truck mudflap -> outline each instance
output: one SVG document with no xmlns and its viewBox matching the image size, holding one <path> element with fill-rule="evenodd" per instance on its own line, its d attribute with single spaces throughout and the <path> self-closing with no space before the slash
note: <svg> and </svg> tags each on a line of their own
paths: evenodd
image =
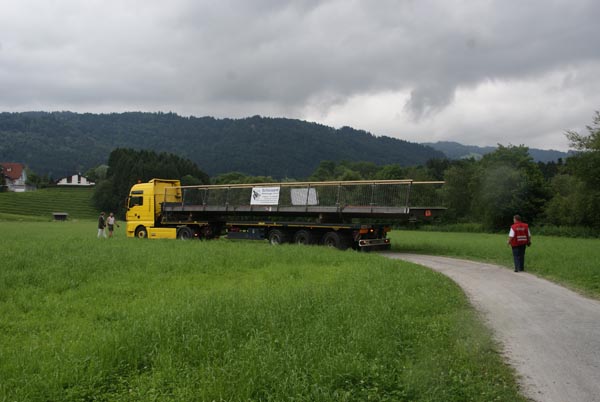
<svg viewBox="0 0 600 402">
<path fill-rule="evenodd" d="M 390 249 L 391 246 L 390 239 L 385 238 L 381 239 L 361 239 L 357 242 L 360 249 L 371 250 L 385 250 Z"/>
</svg>

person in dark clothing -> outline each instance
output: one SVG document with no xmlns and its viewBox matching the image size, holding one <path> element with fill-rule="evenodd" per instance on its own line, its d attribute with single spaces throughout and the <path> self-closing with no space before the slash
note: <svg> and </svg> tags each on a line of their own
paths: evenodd
<svg viewBox="0 0 600 402">
<path fill-rule="evenodd" d="M 528 225 L 522 222 L 521 218 L 518 214 L 513 217 L 513 224 L 510 229 L 507 244 L 512 247 L 515 271 L 516 272 L 524 271 L 525 252 L 526 248 L 531 245 L 531 234 Z"/>
<path fill-rule="evenodd" d="M 107 237 L 105 230 L 106 224 L 105 217 L 105 213 L 103 212 L 102 211 L 98 219 L 98 232 L 97 237 L 100 238 L 101 236 L 105 238 Z"/>
</svg>

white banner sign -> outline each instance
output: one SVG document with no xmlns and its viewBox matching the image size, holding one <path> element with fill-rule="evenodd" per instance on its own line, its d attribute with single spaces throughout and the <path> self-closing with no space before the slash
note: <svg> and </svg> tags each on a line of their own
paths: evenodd
<svg viewBox="0 0 600 402">
<path fill-rule="evenodd" d="M 250 201 L 251 205 L 278 205 L 279 199 L 280 187 L 253 187 Z"/>
<path fill-rule="evenodd" d="M 292 188 L 291 191 L 291 197 L 292 205 L 296 206 L 297 205 L 318 205 L 317 194 L 315 188 Z"/>
</svg>

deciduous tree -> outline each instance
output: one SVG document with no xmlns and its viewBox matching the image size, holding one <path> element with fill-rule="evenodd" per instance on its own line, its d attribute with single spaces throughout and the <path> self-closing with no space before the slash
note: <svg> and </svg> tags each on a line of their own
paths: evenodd
<svg viewBox="0 0 600 402">
<path fill-rule="evenodd" d="M 156 153 L 152 151 L 117 148 L 110 153 L 108 164 L 107 179 L 97 185 L 94 194 L 93 200 L 98 209 L 115 212 L 122 216 L 125 209 L 125 201 L 132 185 L 140 181 L 145 182 L 154 178 L 173 179 L 183 179 L 187 182 L 201 183 L 206 184 L 210 182 L 208 176 L 203 172 L 191 161 L 170 153 Z"/>
<path fill-rule="evenodd" d="M 542 213 L 544 204 L 550 197 L 546 182 L 538 166 L 528 152 L 528 148 L 524 146 L 506 146 L 498 145 L 498 149 L 494 152 L 485 155 L 481 160 L 474 197 L 474 206 L 475 216 L 489 229 L 501 229 L 512 221 L 512 216 L 517 213 L 521 215 L 530 222 L 534 222 Z"/>
</svg>

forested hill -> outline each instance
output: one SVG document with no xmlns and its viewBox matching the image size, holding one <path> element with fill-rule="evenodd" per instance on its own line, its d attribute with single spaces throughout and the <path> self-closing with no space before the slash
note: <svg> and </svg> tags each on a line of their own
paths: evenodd
<svg viewBox="0 0 600 402">
<path fill-rule="evenodd" d="M 255 117 L 240 119 L 217 119 L 210 117 L 184 117 L 171 113 L 147 113 L 137 112 L 113 114 L 82 114 L 67 112 L 25 112 L 21 113 L 0 113 L 0 161 L 21 162 L 38 174 L 48 174 L 55 178 L 78 172 L 106 163 L 109 153 L 116 148 L 131 148 L 173 153 L 191 160 L 210 176 L 235 170 L 250 175 L 263 175 L 278 178 L 303 178 L 309 176 L 322 160 L 370 161 L 379 165 L 396 163 L 403 166 L 420 165 L 432 158 L 444 158 L 443 153 L 430 147 L 387 137 L 376 137 L 369 133 L 347 127 L 336 129 L 322 125 L 293 119 Z"/>
<path fill-rule="evenodd" d="M 490 146 L 482 147 L 470 145 L 464 145 L 456 142 L 444 141 L 439 141 L 434 143 L 422 143 L 422 145 L 430 146 L 433 148 L 442 152 L 450 159 L 460 159 L 472 157 L 476 159 L 480 159 L 484 155 L 495 151 L 499 148 Z M 555 150 L 546 150 L 531 148 L 529 148 L 529 155 L 537 162 L 544 162 L 544 163 L 556 161 L 560 158 L 564 159 L 570 155 L 568 153 Z"/>
</svg>

